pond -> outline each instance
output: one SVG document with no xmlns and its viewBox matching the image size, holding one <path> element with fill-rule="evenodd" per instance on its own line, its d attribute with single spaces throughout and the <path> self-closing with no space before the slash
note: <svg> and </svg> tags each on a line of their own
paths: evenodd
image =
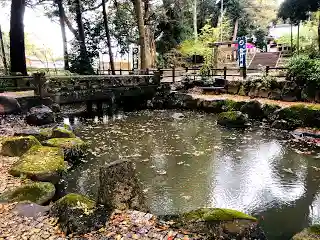
<svg viewBox="0 0 320 240">
<path fill-rule="evenodd" d="M 260 126 L 256 126 L 244 131 L 226 129 L 217 125 L 215 115 L 190 112 L 164 111 L 141 111 L 89 119 L 76 118 L 72 125 L 79 136 L 90 143 L 90 152 L 81 165 L 71 171 L 64 179 L 65 192 L 77 192 L 95 198 L 99 179 L 99 168 L 105 164 L 120 159 L 129 159 L 134 161 L 149 205 L 153 213 L 162 215 L 183 212 L 202 207 L 218 207 L 235 209 L 258 217 L 269 239 L 289 239 L 296 233 L 312 223 L 317 222 L 320 217 L 320 160 L 316 152 L 312 152 L 288 141 L 287 134 L 277 130 L 271 130 Z"/>
</svg>

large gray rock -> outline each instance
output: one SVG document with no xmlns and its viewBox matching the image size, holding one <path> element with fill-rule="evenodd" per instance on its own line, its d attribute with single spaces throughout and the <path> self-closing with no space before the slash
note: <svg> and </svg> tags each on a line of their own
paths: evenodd
<svg viewBox="0 0 320 240">
<path fill-rule="evenodd" d="M 5 114 L 11 114 L 18 113 L 22 110 L 21 109 L 20 105 L 16 99 L 11 97 L 5 96 L 0 96 L 0 115 Z"/>
<path fill-rule="evenodd" d="M 44 105 L 40 105 L 42 106 L 39 106 L 31 108 L 27 116 L 26 117 L 26 122 L 30 125 L 34 125 L 38 126 L 43 125 L 54 123 L 54 114 L 52 110 L 48 107 Z"/>
<path fill-rule="evenodd" d="M 128 209 L 132 209 L 144 212 L 148 211 L 142 189 L 136 175 L 134 167 L 133 162 L 124 160 L 125 161 L 116 161 L 100 169 L 100 181 L 98 194 L 98 198 L 97 202 L 103 205 L 111 211 L 114 209 L 118 209 L 123 210 Z"/>
</svg>

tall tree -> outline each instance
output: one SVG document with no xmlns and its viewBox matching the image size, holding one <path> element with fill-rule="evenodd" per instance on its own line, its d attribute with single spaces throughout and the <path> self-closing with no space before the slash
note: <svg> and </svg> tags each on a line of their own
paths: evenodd
<svg viewBox="0 0 320 240">
<path fill-rule="evenodd" d="M 56 5 L 57 3 L 58 8 L 60 25 L 62 37 L 63 45 L 64 63 L 64 68 L 65 70 L 69 70 L 70 69 L 69 64 L 69 59 L 67 42 L 65 24 L 66 18 L 64 9 L 63 5 L 62 0 L 55 0 Z"/>
<path fill-rule="evenodd" d="M 141 0 L 133 0 L 134 7 L 135 11 L 135 14 L 139 32 L 139 37 L 140 53 L 141 69 L 145 70 L 149 68 L 150 66 L 149 52 L 147 48 L 146 34 L 145 29 L 144 18 L 142 2 Z"/>
<path fill-rule="evenodd" d="M 76 15 L 76 19 L 78 30 L 78 41 L 80 49 L 80 54 L 79 63 L 82 69 L 83 69 L 82 74 L 93 74 L 94 72 L 89 59 L 87 51 L 85 38 L 84 27 L 82 17 L 82 9 L 81 0 L 74 0 L 74 5 Z"/>
<path fill-rule="evenodd" d="M 10 29 L 10 53 L 11 73 L 20 73 L 27 76 L 26 62 L 25 53 L 24 30 L 24 23 L 23 23 L 25 8 L 25 0 L 12 0 L 11 5 Z"/>
<path fill-rule="evenodd" d="M 107 41 L 108 50 L 109 56 L 110 65 L 112 74 L 114 75 L 116 74 L 115 70 L 115 66 L 114 61 L 112 50 L 111 39 L 109 27 L 108 19 L 106 11 L 106 1 L 104 0 L 102 0 L 102 11 L 104 23 L 105 30 Z"/>
</svg>

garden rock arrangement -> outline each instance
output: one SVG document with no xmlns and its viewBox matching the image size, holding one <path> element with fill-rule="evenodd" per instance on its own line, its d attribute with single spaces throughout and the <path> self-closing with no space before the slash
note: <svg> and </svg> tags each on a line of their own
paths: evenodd
<svg viewBox="0 0 320 240">
<path fill-rule="evenodd" d="M 31 136 L 27 136 L 23 137 L 12 137 L 8 138 L 2 142 L 2 146 L 1 153 L 2 155 L 7 156 L 13 157 L 18 156 L 18 157 L 22 155 L 27 152 L 30 148 L 35 146 L 39 146 L 41 145 L 40 143 L 35 137 Z"/>
</svg>

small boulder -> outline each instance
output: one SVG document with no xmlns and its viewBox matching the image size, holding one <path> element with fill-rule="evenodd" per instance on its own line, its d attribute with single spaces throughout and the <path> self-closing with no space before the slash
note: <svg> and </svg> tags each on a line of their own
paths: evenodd
<svg viewBox="0 0 320 240">
<path fill-rule="evenodd" d="M 214 239 L 218 236 L 223 239 L 259 239 L 261 240 L 266 239 L 265 235 L 259 226 L 258 227 L 257 219 L 244 213 L 234 210 L 230 209 L 214 208 L 202 208 L 197 210 L 196 210 L 176 216 L 171 220 L 174 220 L 176 226 L 200 234 L 207 236 L 210 239 Z"/>
<path fill-rule="evenodd" d="M 294 128 L 294 126 L 285 120 L 276 120 L 271 124 L 271 128 L 286 130 L 289 130 Z"/>
<path fill-rule="evenodd" d="M 52 132 L 51 138 L 74 138 L 76 137 L 74 133 L 71 131 L 65 128 L 61 127 L 57 127 L 53 129 Z"/>
<path fill-rule="evenodd" d="M 136 174 L 133 162 L 125 160 L 121 161 L 116 161 L 100 169 L 100 176 L 99 174 L 100 181 L 98 193 L 98 203 L 103 205 L 111 211 L 114 209 L 124 210 L 131 209 L 140 211 L 144 212 L 148 212 L 148 208 L 146 204 L 142 188 Z"/>
<path fill-rule="evenodd" d="M 264 104 L 262 108 L 263 113 L 265 117 L 269 120 L 272 118 L 273 113 L 281 108 L 280 106 L 272 104 Z"/>
<path fill-rule="evenodd" d="M 80 139 L 81 138 L 77 138 L 73 137 L 75 138 L 53 138 L 43 142 L 44 145 L 53 147 L 57 147 L 63 149 L 64 155 L 67 161 L 75 162 L 84 154 L 88 147 L 87 143 Z"/>
<path fill-rule="evenodd" d="M 292 240 L 319 240 L 320 238 L 320 226 L 319 224 L 315 224 L 309 227 L 304 229 L 304 230 L 297 234 L 293 236 Z"/>
<path fill-rule="evenodd" d="M 11 202 L 16 202 L 29 201 L 40 205 L 48 202 L 54 197 L 55 193 L 55 187 L 52 183 L 44 182 L 36 182 L 29 184 L 23 185 L 13 190 L 11 190 L 7 191 L 0 195 L 0 201 Z"/>
<path fill-rule="evenodd" d="M 262 106 L 260 102 L 255 100 L 256 101 L 252 101 L 248 102 L 241 107 L 240 111 L 243 113 L 247 114 L 249 117 L 250 118 L 260 120 L 264 118 L 264 113 L 262 109 Z"/>
<path fill-rule="evenodd" d="M 17 156 L 21 156 L 34 146 L 38 146 L 42 145 L 40 143 L 35 137 L 31 136 L 24 136 L 20 137 L 9 137 L 2 141 L 2 145 L 1 154 L 5 156 L 9 156 L 13 157 Z"/>
<path fill-rule="evenodd" d="M 53 112 L 57 113 L 61 111 L 60 106 L 59 104 L 55 103 L 53 103 L 50 107 Z"/>
<path fill-rule="evenodd" d="M 63 197 L 53 204 L 50 210 L 50 214 L 55 217 L 57 217 L 60 224 L 61 229 L 67 234 L 72 233 L 83 234 L 102 227 L 104 226 L 108 216 L 106 211 L 104 211 L 102 207 L 96 207 L 95 202 L 84 196 L 77 194 L 71 193 Z"/>
<path fill-rule="evenodd" d="M 54 123 L 54 114 L 52 110 L 48 107 L 44 105 L 40 105 L 42 106 L 38 106 L 31 108 L 26 117 L 26 121 L 28 123 L 26 124 L 39 126 L 44 125 Z"/>
<path fill-rule="evenodd" d="M 234 128 L 245 128 L 249 126 L 249 122 L 248 117 L 244 114 L 238 111 L 230 111 L 228 112 L 224 112 L 219 114 L 218 117 L 218 124 L 224 126 Z"/>
<path fill-rule="evenodd" d="M 21 107 L 17 100 L 15 98 L 7 96 L 0 96 L 0 115 L 5 114 L 13 114 L 21 112 Z"/>
<path fill-rule="evenodd" d="M 50 206 L 42 206 L 35 203 L 25 202 L 21 202 L 16 205 L 13 210 L 17 215 L 24 217 L 32 218 L 37 219 L 40 217 L 47 215 L 50 209 Z"/>
<path fill-rule="evenodd" d="M 66 171 L 67 167 L 66 163 L 64 161 L 63 151 L 59 148 L 39 146 L 33 146 L 29 151 L 24 154 L 18 162 L 13 165 L 9 172 L 12 175 L 16 177 L 24 176 L 30 179 L 38 181 L 51 182 L 56 183 L 60 178 L 60 174 L 65 171 Z"/>
</svg>

